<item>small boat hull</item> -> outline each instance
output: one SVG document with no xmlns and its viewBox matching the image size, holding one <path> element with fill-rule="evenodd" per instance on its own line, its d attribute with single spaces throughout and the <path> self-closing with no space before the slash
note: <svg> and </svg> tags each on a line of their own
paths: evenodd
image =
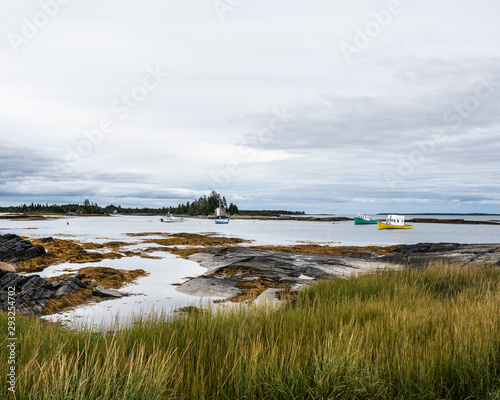
<svg viewBox="0 0 500 400">
<path fill-rule="evenodd" d="M 229 223 L 229 219 L 215 219 L 215 223 L 218 224 L 227 224 Z"/>
<path fill-rule="evenodd" d="M 355 217 L 354 219 L 354 223 L 357 225 L 366 224 L 377 224 L 377 220 L 366 220 L 362 218 Z"/>
<path fill-rule="evenodd" d="M 413 225 L 397 225 L 387 224 L 379 221 L 377 222 L 378 228 L 379 229 L 409 229 L 413 228 Z"/>
</svg>

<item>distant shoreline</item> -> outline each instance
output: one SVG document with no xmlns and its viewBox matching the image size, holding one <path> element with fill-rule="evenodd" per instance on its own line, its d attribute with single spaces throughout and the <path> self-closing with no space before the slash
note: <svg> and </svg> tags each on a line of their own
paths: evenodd
<svg viewBox="0 0 500 400">
<path fill-rule="evenodd" d="M 270 215 L 266 216 L 262 215 L 232 215 L 229 219 L 236 220 L 251 220 L 292 221 L 315 222 L 345 222 L 355 220 L 351 217 L 341 216 L 330 216 L 327 214 L 305 214 L 301 215 Z M 133 213 L 119 214 L 48 214 L 26 213 L 24 214 L 0 214 L 0 220 L 32 220 L 59 219 L 81 217 L 101 217 L 128 216 L 140 216 L 156 218 L 160 218 L 162 214 Z M 405 221 L 413 223 L 430 223 L 451 224 L 474 225 L 500 225 L 500 220 L 468 220 L 457 218 L 450 219 L 430 218 L 409 218 Z M 439 214 L 422 213 L 418 214 L 405 214 L 415 216 L 500 216 L 499 214 Z M 213 219 L 213 216 L 200 215 L 196 216 L 180 214 L 176 214 L 180 217 L 196 219 Z M 379 216 L 387 214 L 375 214 Z"/>
<path fill-rule="evenodd" d="M 500 214 L 478 213 L 378 213 L 375 215 L 382 215 L 397 214 L 406 215 L 427 216 L 456 216 L 454 215 L 461 216 L 500 216 Z"/>
</svg>

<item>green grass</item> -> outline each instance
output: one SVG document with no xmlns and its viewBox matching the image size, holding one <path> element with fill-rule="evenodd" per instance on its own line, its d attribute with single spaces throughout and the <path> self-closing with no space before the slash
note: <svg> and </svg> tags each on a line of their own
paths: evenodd
<svg viewBox="0 0 500 400">
<path fill-rule="evenodd" d="M 500 268 L 489 266 L 458 266 L 437 265 L 421 270 L 387 271 L 345 280 L 323 281 L 302 292 L 294 303 L 282 308 L 249 307 L 180 315 L 170 320 L 159 314 L 140 320 L 118 331 L 94 332 L 87 330 L 70 330 L 35 319 L 18 317 L 18 376 L 16 398 L 23 399 L 250 399 L 500 399 Z M 9 398 L 4 388 L 7 354 L 4 340 L 0 350 L 0 397 Z M 1 314 L 1 326 L 6 327 L 6 316 Z"/>
</svg>

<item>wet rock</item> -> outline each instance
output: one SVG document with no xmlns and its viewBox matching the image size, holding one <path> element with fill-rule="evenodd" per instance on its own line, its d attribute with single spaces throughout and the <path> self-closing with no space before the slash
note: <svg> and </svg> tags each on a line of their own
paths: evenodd
<svg viewBox="0 0 500 400">
<path fill-rule="evenodd" d="M 0 261 L 1 261 L 14 258 L 15 256 L 15 251 L 5 246 L 0 246 Z"/>
<path fill-rule="evenodd" d="M 87 287 L 88 286 L 79 279 L 74 276 L 72 276 L 65 279 L 61 282 L 61 286 L 59 287 L 55 293 L 56 298 L 57 297 L 61 297 L 59 296 L 74 294 L 75 292 L 79 290 Z M 83 276 L 81 275 L 75 275 L 78 276 Z"/>
<path fill-rule="evenodd" d="M 27 291 L 23 293 L 24 298 L 29 298 L 31 302 L 38 302 L 41 300 L 47 300 L 53 297 L 54 297 L 54 293 L 50 290 L 40 287 L 32 287 Z"/>
<path fill-rule="evenodd" d="M 75 293 L 77 289 L 76 290 L 73 286 L 66 284 L 62 284 L 62 286 L 57 289 L 55 293 L 55 297 L 59 297 L 67 295 L 70 295 Z"/>
<path fill-rule="evenodd" d="M 9 271 L 0 270 L 0 290 L 7 291 L 8 287 L 13 287 L 18 290 L 23 284 L 27 282 L 29 278 Z"/>
<path fill-rule="evenodd" d="M 0 309 L 8 310 L 7 297 L 11 287 L 15 289 L 15 307 L 17 312 L 29 315 L 41 315 L 44 307 L 49 299 L 75 293 L 77 291 L 87 286 L 75 276 L 67 278 L 62 282 L 50 282 L 37 275 L 19 275 L 14 272 L 0 269 Z"/>
<path fill-rule="evenodd" d="M 40 287 L 46 289 L 52 289 L 52 283 L 47 281 L 39 276 L 40 275 L 33 275 L 31 276 L 30 276 L 26 283 L 23 284 L 20 288 L 21 292 L 26 293 L 35 287 Z"/>
<path fill-rule="evenodd" d="M 24 257 L 28 259 L 34 258 L 45 254 L 45 248 L 41 245 L 36 245 L 34 246 L 29 248 L 25 250 L 25 254 Z"/>
<path fill-rule="evenodd" d="M 93 289 L 93 293 L 94 295 L 102 297 L 119 298 L 123 297 L 123 294 L 115 290 L 109 289 L 104 288 L 100 286 L 98 286 Z"/>
<path fill-rule="evenodd" d="M 17 235 L 9 234 L 4 235 L 0 235 L 0 261 L 16 259 L 21 260 L 26 260 L 40 256 L 45 254 L 45 248 L 41 245 L 34 245 Z"/>
<path fill-rule="evenodd" d="M 212 277 L 203 275 L 201 276 L 190 280 L 184 283 L 176 289 L 184 293 L 196 296 L 205 297 L 217 297 L 226 298 L 235 296 L 241 291 L 235 286 L 239 282 L 237 279 L 229 277 Z"/>
<path fill-rule="evenodd" d="M 63 285 L 59 282 L 52 282 L 52 289 L 56 290 L 62 286 Z"/>
<path fill-rule="evenodd" d="M 76 275 L 66 278 L 63 282 L 64 284 L 72 286 L 76 290 L 78 290 L 78 288 L 85 288 L 88 286 L 87 285 L 79 279 L 83 278 L 83 275 L 79 274 L 81 275 Z"/>
<path fill-rule="evenodd" d="M 418 243 L 420 244 L 401 246 L 398 252 L 380 258 L 381 261 L 389 263 L 403 263 L 410 266 L 419 267 L 434 262 L 439 261 L 457 263 L 484 262 L 495 264 L 500 261 L 500 246 L 496 244 L 468 244 L 446 243 Z"/>
<path fill-rule="evenodd" d="M 40 315 L 48 300 L 54 296 L 52 289 L 51 283 L 42 278 L 37 275 L 29 276 L 23 276 L 11 271 L 0 270 L 0 309 L 6 309 L 10 306 L 7 303 L 7 295 L 12 287 L 16 290 L 13 298 L 15 301 L 15 308 L 17 312 L 24 314 Z"/>
</svg>

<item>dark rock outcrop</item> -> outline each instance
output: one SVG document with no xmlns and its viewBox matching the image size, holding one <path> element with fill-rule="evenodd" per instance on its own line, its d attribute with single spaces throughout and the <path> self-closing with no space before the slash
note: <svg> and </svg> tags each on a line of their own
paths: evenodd
<svg viewBox="0 0 500 400">
<path fill-rule="evenodd" d="M 191 279 L 177 287 L 180 292 L 193 295 L 231 298 L 245 290 L 256 288 L 264 293 L 278 293 L 283 290 L 283 286 L 292 291 L 317 279 L 331 277 L 345 277 L 353 274 L 360 274 L 383 268 L 421 267 L 432 262 L 441 261 L 449 263 L 462 263 L 481 262 L 500 265 L 500 245 L 494 244 L 421 243 L 398 246 L 398 251 L 386 256 L 378 256 L 373 252 L 370 257 L 360 255 L 340 255 L 288 253 L 242 247 L 228 247 L 203 250 L 189 257 L 190 260 L 195 261 L 208 270 L 204 275 Z M 260 286 L 255 283 L 260 281 L 264 284 Z"/>
<path fill-rule="evenodd" d="M 0 235 L 0 261 L 9 260 L 15 261 L 22 260 L 26 260 L 46 254 L 45 248 L 41 245 L 35 245 L 15 234 L 6 234 L 4 235 Z"/>
<path fill-rule="evenodd" d="M 500 262 L 500 245 L 496 244 L 469 244 L 447 243 L 420 243 L 418 244 L 401 246 L 398 252 L 380 258 L 380 261 L 391 263 L 402 263 L 410 266 L 419 267 L 434 262 L 468 263 L 475 262 L 482 262 L 494 264 Z"/>
<path fill-rule="evenodd" d="M 65 279 L 61 282 L 58 282 L 58 286 L 55 293 L 55 297 L 59 297 L 65 295 L 69 295 L 74 293 L 79 290 L 87 287 L 88 285 L 80 280 L 85 276 L 81 274 L 76 274 Z"/>
<path fill-rule="evenodd" d="M 8 304 L 9 288 L 13 288 L 15 293 L 13 297 L 15 301 L 15 311 L 27 315 L 41 315 L 45 306 L 49 299 L 62 295 L 71 294 L 87 286 L 78 279 L 78 275 L 67 278 L 60 283 L 49 282 L 38 275 L 20 275 L 10 271 L 0 270 L 0 309 L 7 310 L 9 306 Z"/>
<path fill-rule="evenodd" d="M 75 293 L 77 289 L 71 285 L 62 284 L 55 292 L 55 297 L 59 297 L 73 294 Z"/>
<path fill-rule="evenodd" d="M 189 259 L 197 262 L 208 269 L 204 275 L 191 279 L 177 287 L 177 290 L 190 295 L 230 298 L 250 290 L 258 294 L 273 288 L 275 293 L 282 291 L 297 291 L 300 287 L 321 278 L 338 277 L 344 277 L 349 275 L 366 273 L 380 267 L 380 261 L 378 257 L 315 254 L 289 253 L 243 247 L 225 247 L 205 250 L 190 256 Z"/>
</svg>

